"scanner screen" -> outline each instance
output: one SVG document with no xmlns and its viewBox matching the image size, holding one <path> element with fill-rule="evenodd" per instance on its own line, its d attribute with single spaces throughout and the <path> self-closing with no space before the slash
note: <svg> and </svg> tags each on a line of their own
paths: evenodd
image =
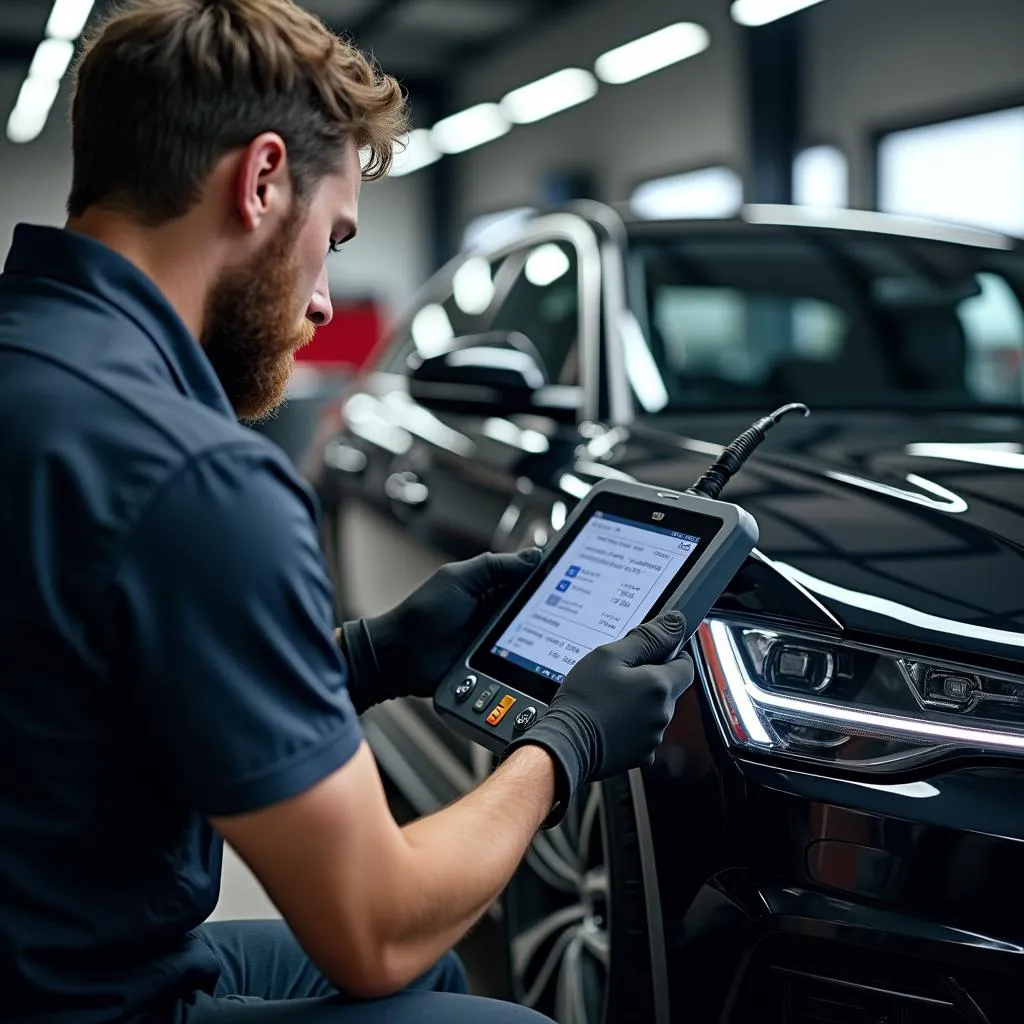
<svg viewBox="0 0 1024 1024">
<path fill-rule="evenodd" d="M 652 522 L 642 522 L 596 510 L 491 648 L 489 653 L 558 684 L 575 663 L 596 647 L 616 641 L 646 618 L 700 543 L 701 538 L 659 526 L 656 519 L 662 513 L 650 512 Z"/>
</svg>

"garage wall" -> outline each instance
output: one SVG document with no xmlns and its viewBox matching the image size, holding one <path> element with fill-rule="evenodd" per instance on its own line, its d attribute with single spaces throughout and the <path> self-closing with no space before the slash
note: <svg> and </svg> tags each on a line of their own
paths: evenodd
<svg viewBox="0 0 1024 1024">
<path fill-rule="evenodd" d="M 729 20 L 727 0 L 605 0 L 583 11 L 571 11 L 559 21 L 511 45 L 462 77 L 457 95 L 460 106 L 499 98 L 510 89 L 571 63 L 589 68 L 597 55 L 612 46 L 678 19 L 696 19 L 712 32 L 712 47 L 701 56 L 626 86 L 603 86 L 595 100 L 535 125 L 515 127 L 507 137 L 451 160 L 458 176 L 457 216 L 460 224 L 479 213 L 538 201 L 544 174 L 551 169 L 597 168 L 598 197 L 613 201 L 626 198 L 635 181 L 719 161 L 743 169 L 745 153 L 741 31 Z M 851 164 L 851 204 L 866 207 L 873 201 L 872 131 L 900 122 L 914 122 L 1024 96 L 1024 4 L 1009 0 L 830 0 L 805 12 L 807 40 L 804 119 L 806 143 L 833 142 L 845 151 Z"/>
<path fill-rule="evenodd" d="M 65 121 L 55 115 L 51 117 L 41 136 L 31 144 L 16 146 L 8 142 L 3 129 L 24 75 L 24 68 L 6 64 L 0 66 L 0 197 L 0 250 L 5 255 L 9 247 L 14 226 L 19 220 L 58 226 L 65 221 L 64 205 L 70 186 L 69 130 Z M 55 109 L 67 110 L 68 99 L 65 91 L 56 101 Z"/>
<path fill-rule="evenodd" d="M 359 235 L 338 255 L 331 256 L 328 265 L 335 296 L 376 297 L 393 312 L 403 305 L 430 271 L 424 175 L 414 176 L 365 184 L 361 196 Z M 62 94 L 42 135 L 31 143 L 17 146 L 8 143 L 0 128 L 0 264 L 9 246 L 15 223 L 25 221 L 61 226 L 65 219 L 64 206 L 71 179 L 69 131 L 66 122 L 55 111 L 68 109 L 68 97 Z M 15 96 L 23 71 L 0 71 L 0 96 Z"/>
<path fill-rule="evenodd" d="M 1024 4 L 1013 0 L 830 0 L 807 11 L 808 47 L 805 118 L 808 142 L 834 142 L 842 147 L 850 160 L 852 205 L 869 206 L 873 200 L 871 131 L 901 122 L 932 119 L 1007 99 L 1024 99 Z"/>
<path fill-rule="evenodd" d="M 462 224 L 475 214 L 539 201 L 544 173 L 550 169 L 597 168 L 598 197 L 611 201 L 626 199 L 636 181 L 710 163 L 728 163 L 740 168 L 743 150 L 738 33 L 728 16 L 728 5 L 720 0 L 601 0 L 511 44 L 505 52 L 489 57 L 462 78 L 457 96 L 460 107 L 483 101 L 497 101 L 511 89 L 566 66 L 592 68 L 594 59 L 606 50 L 677 20 L 694 20 L 704 25 L 712 35 L 711 47 L 699 56 L 635 82 L 618 86 L 606 86 L 588 103 L 533 125 L 516 126 L 508 136 L 453 159 L 458 179 L 458 215 Z"/>
</svg>

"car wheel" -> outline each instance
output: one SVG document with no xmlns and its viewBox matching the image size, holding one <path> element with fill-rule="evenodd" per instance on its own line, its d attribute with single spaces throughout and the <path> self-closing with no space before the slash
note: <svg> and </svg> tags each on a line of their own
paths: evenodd
<svg viewBox="0 0 1024 1024">
<path fill-rule="evenodd" d="M 560 826 L 538 835 L 502 899 L 510 984 L 515 1001 L 542 1011 L 561 1024 L 612 1024 L 619 1021 L 663 1020 L 665 1003 L 657 987 L 665 982 L 662 964 L 655 964 L 661 946 L 660 915 L 654 923 L 658 933 L 654 947 L 649 923 L 651 872 L 643 854 L 634 784 L 625 776 L 589 786 L 577 796 Z M 639 816 L 646 828 L 645 806 Z"/>
</svg>

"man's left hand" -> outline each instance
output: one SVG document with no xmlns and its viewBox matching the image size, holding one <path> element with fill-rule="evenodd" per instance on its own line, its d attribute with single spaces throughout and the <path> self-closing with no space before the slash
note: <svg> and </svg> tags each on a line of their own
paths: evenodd
<svg viewBox="0 0 1024 1024">
<path fill-rule="evenodd" d="M 462 562 L 445 565 L 395 609 L 376 617 L 347 622 L 339 629 L 339 640 L 350 667 L 349 691 L 358 712 L 387 699 L 403 696 L 431 697 L 441 681 L 486 624 L 538 564 L 541 552 L 531 547 L 515 554 L 486 553 Z"/>
</svg>

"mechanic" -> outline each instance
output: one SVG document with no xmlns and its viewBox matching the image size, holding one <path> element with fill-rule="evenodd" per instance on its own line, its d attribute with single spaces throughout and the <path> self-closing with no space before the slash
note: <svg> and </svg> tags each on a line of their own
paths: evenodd
<svg viewBox="0 0 1024 1024">
<path fill-rule="evenodd" d="M 18 225 L 0 282 L 0 650 L 0 1019 L 45 1024 L 286 1024 L 521 1022 L 542 1019 L 528 1009 L 470 996 L 453 947 L 500 893 L 541 825 L 556 821 L 580 786 L 649 761 L 693 668 L 687 657 L 664 663 L 684 624 L 671 612 L 579 662 L 538 726 L 517 741 L 487 781 L 446 809 L 400 828 L 393 817 L 357 715 L 375 703 L 404 695 L 428 696 L 487 619 L 537 562 L 538 552 L 490 554 L 445 567 L 402 604 L 384 615 L 335 628 L 311 493 L 279 450 L 243 424 L 267 415 L 282 399 L 296 349 L 331 317 L 325 256 L 355 234 L 361 181 L 384 176 L 405 127 L 405 102 L 397 83 L 289 0 L 135 0 L 93 33 L 76 68 L 72 116 L 73 176 L 65 228 Z M 204 923 L 217 904 L 224 839 L 240 853 L 282 914 L 283 921 Z"/>
</svg>

